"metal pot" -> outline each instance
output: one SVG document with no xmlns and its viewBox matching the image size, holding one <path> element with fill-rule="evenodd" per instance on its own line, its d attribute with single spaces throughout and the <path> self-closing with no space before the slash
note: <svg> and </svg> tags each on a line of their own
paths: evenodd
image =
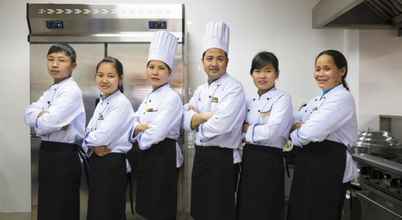
<svg viewBox="0 0 402 220">
<path fill-rule="evenodd" d="M 386 131 L 371 131 L 367 130 L 360 133 L 356 145 L 353 149 L 354 153 L 367 153 L 377 155 L 382 157 L 391 159 L 398 158 L 402 158 L 402 147 L 399 141 L 395 138 L 391 136 L 390 132 Z"/>
</svg>

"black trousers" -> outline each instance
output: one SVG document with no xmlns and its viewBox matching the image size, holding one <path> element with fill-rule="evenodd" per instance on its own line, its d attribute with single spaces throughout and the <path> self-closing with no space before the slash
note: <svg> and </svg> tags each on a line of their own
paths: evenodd
<svg viewBox="0 0 402 220">
<path fill-rule="evenodd" d="M 192 175 L 191 196 L 191 215 L 196 220 L 235 220 L 235 189 L 236 185 L 235 176 L 235 171 L 233 163 L 233 150 L 231 149 L 214 146 L 196 146 Z"/>
<path fill-rule="evenodd" d="M 89 173 L 90 183 L 88 203 L 88 207 L 87 220 L 126 220 L 126 187 L 127 183 L 126 164 L 126 155 L 122 153 L 111 153 L 101 158 L 93 153 L 89 159 L 89 167 L 90 171 Z"/>
<path fill-rule="evenodd" d="M 176 220 L 177 204 L 177 180 L 176 157 L 176 141 L 171 139 L 166 138 L 166 139 L 157 144 L 152 145 L 149 149 L 136 151 L 133 167 L 133 172 L 137 181 L 136 200 L 136 211 L 148 220 Z M 138 150 L 138 144 L 133 147 Z"/>
<path fill-rule="evenodd" d="M 81 172 L 81 166 L 78 153 L 80 146 L 72 144 L 53 142 L 42 141 L 39 154 L 39 176 L 38 205 L 38 220 L 79 220 L 80 210 L 80 204 L 79 195 Z"/>
<path fill-rule="evenodd" d="M 294 175 L 288 208 L 288 220 L 340 220 L 347 185 L 342 182 L 346 163 L 346 146 L 336 142 L 326 140 L 322 142 L 310 143 L 302 148 L 296 147 L 295 166 Z"/>
<path fill-rule="evenodd" d="M 242 169 L 240 179 L 238 202 L 238 219 L 241 220 L 271 220 L 269 219 L 278 220 L 283 219 L 284 201 L 284 167 L 282 153 L 282 149 L 270 147 L 247 144 L 243 150 Z"/>
</svg>

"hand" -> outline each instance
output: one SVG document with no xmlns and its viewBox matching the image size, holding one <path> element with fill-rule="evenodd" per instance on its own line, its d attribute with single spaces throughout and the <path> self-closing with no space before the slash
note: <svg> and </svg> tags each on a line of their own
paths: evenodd
<svg viewBox="0 0 402 220">
<path fill-rule="evenodd" d="M 134 132 L 137 134 L 143 132 L 148 129 L 150 128 L 149 124 L 145 123 L 141 123 L 137 125 Z"/>
<path fill-rule="evenodd" d="M 296 123 L 292 125 L 290 132 L 292 132 L 292 131 L 297 129 L 301 127 L 302 125 L 302 123 L 300 122 L 296 122 Z"/>
<path fill-rule="evenodd" d="M 94 152 L 97 156 L 102 157 L 107 155 L 111 153 L 111 150 L 106 146 L 96 146 L 98 147 L 93 147 Z"/>
<path fill-rule="evenodd" d="M 250 125 L 248 124 L 250 123 L 244 122 L 242 129 L 243 132 L 246 133 Z"/>
<path fill-rule="evenodd" d="M 194 114 L 191 120 L 191 128 L 193 129 L 197 128 L 200 124 L 204 123 L 210 119 L 213 115 L 215 113 L 209 112 L 200 112 L 202 113 L 198 113 Z"/>
</svg>

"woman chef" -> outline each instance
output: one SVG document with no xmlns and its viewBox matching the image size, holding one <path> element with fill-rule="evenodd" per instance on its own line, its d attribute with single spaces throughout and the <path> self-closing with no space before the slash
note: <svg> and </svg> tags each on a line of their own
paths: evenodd
<svg viewBox="0 0 402 220">
<path fill-rule="evenodd" d="M 173 34 L 165 31 L 160 31 L 155 33 L 149 49 L 149 55 L 146 66 L 146 74 L 148 79 L 152 86 L 152 92 L 145 98 L 135 114 L 132 137 L 135 144 L 134 146 L 139 148 L 138 157 L 138 163 L 132 164 L 133 170 L 137 177 L 136 208 L 137 212 L 148 220 L 176 220 L 177 190 L 177 171 L 176 166 L 180 166 L 182 162 L 181 152 L 176 142 L 180 134 L 183 107 L 181 99 L 177 92 L 172 89 L 168 82 L 174 68 L 174 60 L 176 52 L 177 40 Z"/>
<path fill-rule="evenodd" d="M 81 91 L 77 84 L 72 77 L 72 73 L 76 66 L 76 53 L 70 45 L 62 43 L 58 43 L 51 46 L 48 51 L 47 56 L 47 65 L 49 75 L 53 78 L 54 84 L 49 87 L 38 100 L 27 107 L 25 113 L 25 118 L 26 124 L 33 128 L 35 132 L 41 139 L 41 143 L 39 155 L 39 179 L 38 202 L 38 220 L 79 220 L 79 192 L 81 173 L 81 167 L 78 152 L 84 135 L 85 121 L 85 113 Z"/>
<path fill-rule="evenodd" d="M 126 170 L 126 153 L 130 150 L 132 145 L 129 141 L 129 136 L 134 114 L 131 103 L 122 92 L 123 67 L 121 63 L 118 59 L 111 57 L 106 57 L 97 64 L 96 69 L 96 85 L 101 93 L 100 101 L 97 105 L 90 121 L 87 127 L 83 146 L 89 156 L 89 163 L 90 171 L 89 176 L 90 182 L 87 220 L 122 220 L 126 219 L 125 213 L 126 201 L 126 185 L 127 181 Z"/>
<path fill-rule="evenodd" d="M 284 183 L 284 171 L 282 153 L 282 148 L 287 141 L 289 132 L 293 122 L 292 104 L 290 96 L 283 91 L 276 88 L 275 83 L 279 76 L 278 61 L 277 57 L 272 53 L 263 51 L 259 53 L 253 58 L 250 73 L 253 80 L 257 88 L 257 94 L 248 100 L 247 107 L 247 118 L 243 129 L 245 133 L 246 144 L 243 151 L 242 168 L 240 180 L 238 202 L 238 220 L 255 219 L 283 219 Z"/>
<path fill-rule="evenodd" d="M 357 125 L 355 103 L 347 85 L 345 79 L 347 75 L 347 61 L 343 54 L 335 50 L 327 50 L 322 52 L 316 57 L 314 77 L 321 91 L 320 95 L 312 99 L 305 107 L 300 110 L 301 114 L 290 136 L 296 150 L 294 178 L 290 196 L 288 219 L 293 220 L 340 220 L 345 196 L 346 184 L 356 175 L 356 167 L 349 152 L 351 146 L 355 143 L 357 136 Z"/>
</svg>

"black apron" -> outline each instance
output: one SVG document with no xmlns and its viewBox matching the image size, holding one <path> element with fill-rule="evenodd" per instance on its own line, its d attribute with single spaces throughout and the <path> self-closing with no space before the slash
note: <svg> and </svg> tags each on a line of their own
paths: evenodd
<svg viewBox="0 0 402 220">
<path fill-rule="evenodd" d="M 177 180 L 176 157 L 176 141 L 172 139 L 167 138 L 157 144 L 152 145 L 149 149 L 145 150 L 134 151 L 136 155 L 135 156 L 134 163 L 132 167 L 137 183 L 136 196 L 136 211 L 148 220 L 176 220 L 177 204 Z M 135 144 L 134 148 L 138 149 L 138 144 Z"/>
<path fill-rule="evenodd" d="M 343 179 L 346 162 L 346 146 L 336 142 L 326 140 L 321 142 L 310 143 L 302 148 L 296 147 L 294 178 L 292 185 L 288 207 L 288 220 L 340 220 L 346 189 Z"/>
<path fill-rule="evenodd" d="M 236 187 L 233 160 L 233 149 L 223 148 L 215 146 L 196 146 L 192 175 L 191 196 L 191 214 L 194 220 L 235 220 L 235 185 Z"/>
<path fill-rule="evenodd" d="M 126 164 L 126 155 L 123 153 L 111 153 L 102 157 L 96 156 L 94 152 L 89 159 L 89 170 L 90 168 L 89 176 L 91 184 L 89 190 L 88 207 L 87 220 L 126 220 L 126 187 L 127 183 Z"/>
<path fill-rule="evenodd" d="M 284 166 L 282 154 L 282 149 L 280 149 L 271 147 L 248 144 L 243 148 L 242 170 L 240 180 L 238 202 L 238 220 L 268 220 L 270 219 L 277 220 L 283 219 L 284 201 Z"/>
<path fill-rule="evenodd" d="M 80 212 L 80 200 L 79 200 L 81 172 L 81 165 L 78 153 L 80 146 L 73 144 L 43 141 L 41 143 L 39 157 L 39 168 L 38 213 L 38 220 L 79 220 Z"/>
</svg>

